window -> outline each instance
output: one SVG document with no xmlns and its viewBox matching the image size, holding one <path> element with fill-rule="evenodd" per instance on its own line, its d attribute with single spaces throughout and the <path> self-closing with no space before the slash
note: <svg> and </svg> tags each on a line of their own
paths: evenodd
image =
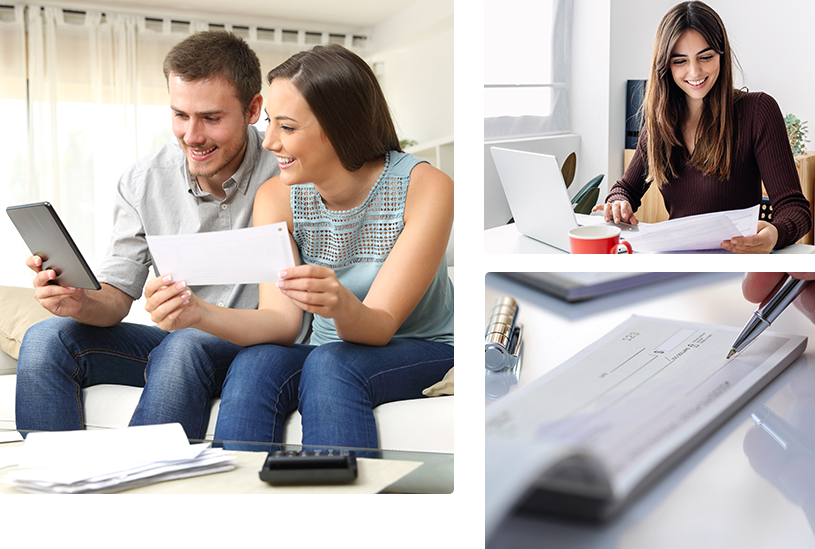
<svg viewBox="0 0 815 549">
<path fill-rule="evenodd" d="M 535 135 L 569 131 L 569 80 L 572 0 L 485 0 L 485 58 L 484 114 L 486 139 Z"/>
</svg>

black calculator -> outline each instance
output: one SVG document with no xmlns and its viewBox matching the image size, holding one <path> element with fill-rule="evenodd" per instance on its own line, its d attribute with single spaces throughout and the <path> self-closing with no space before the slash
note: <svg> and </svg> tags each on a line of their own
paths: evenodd
<svg viewBox="0 0 815 549">
<path fill-rule="evenodd" d="M 355 481 L 358 473 L 357 468 L 356 455 L 354 451 L 330 449 L 324 450 L 310 450 L 288 451 L 281 450 L 270 452 L 267 457 L 263 467 L 259 473 L 260 479 L 274 485 L 302 485 L 343 484 Z"/>
</svg>

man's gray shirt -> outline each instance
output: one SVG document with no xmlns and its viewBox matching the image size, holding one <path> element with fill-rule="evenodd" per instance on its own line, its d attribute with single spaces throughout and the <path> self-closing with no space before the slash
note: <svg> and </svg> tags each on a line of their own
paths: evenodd
<svg viewBox="0 0 815 549">
<path fill-rule="evenodd" d="M 100 281 L 112 285 L 138 300 L 148 277 L 152 261 L 145 235 L 187 234 L 252 227 L 252 212 L 255 193 L 263 182 L 280 173 L 275 154 L 262 149 L 263 134 L 253 127 L 249 127 L 246 152 L 243 161 L 234 175 L 222 185 L 227 195 L 224 200 L 200 191 L 197 184 L 188 172 L 185 155 L 177 142 L 166 145 L 155 153 L 138 161 L 123 174 L 118 184 L 114 208 L 114 224 L 111 242 L 102 265 L 97 274 Z M 258 285 L 215 285 L 190 287 L 197 297 L 210 303 L 231 308 L 252 309 L 258 306 Z"/>
</svg>

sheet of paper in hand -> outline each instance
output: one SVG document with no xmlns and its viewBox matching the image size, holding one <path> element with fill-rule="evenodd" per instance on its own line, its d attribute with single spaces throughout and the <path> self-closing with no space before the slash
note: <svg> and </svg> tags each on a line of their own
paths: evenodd
<svg viewBox="0 0 815 549">
<path fill-rule="evenodd" d="M 639 223 L 637 232 L 623 234 L 624 238 L 629 241 L 635 252 L 674 252 L 712 250 L 719 250 L 721 242 L 737 236 L 751 236 L 756 234 L 759 214 L 759 204 L 745 209 L 702 214 L 673 219 L 658 223 Z"/>
<path fill-rule="evenodd" d="M 279 271 L 295 266 L 288 230 L 285 221 L 273 224 L 234 230 L 178 235 L 147 235 L 146 238 L 156 267 L 161 275 L 171 274 L 176 281 L 184 281 L 191 286 L 226 284 L 246 284 L 279 281 Z"/>
</svg>

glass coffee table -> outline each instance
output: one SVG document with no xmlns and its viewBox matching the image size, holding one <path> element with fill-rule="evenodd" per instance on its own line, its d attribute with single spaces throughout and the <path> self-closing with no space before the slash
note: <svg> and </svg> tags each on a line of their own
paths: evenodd
<svg viewBox="0 0 815 549">
<path fill-rule="evenodd" d="M 165 481 L 121 491 L 121 493 L 170 494 L 225 494 L 295 492 L 314 493 L 349 492 L 449 494 L 453 492 L 454 454 L 410 451 L 339 448 L 356 452 L 359 476 L 356 482 L 344 485 L 305 486 L 273 486 L 259 478 L 259 473 L 269 452 L 277 451 L 290 452 L 311 451 L 315 449 L 307 446 L 280 444 L 189 440 L 191 444 L 207 443 L 234 452 L 235 468 L 229 471 L 181 479 Z M 0 478 L 10 471 L 17 470 L 16 466 L 5 466 L 13 461 L 16 448 L 23 446 L 23 442 L 0 442 Z M 0 494 L 23 493 L 7 484 L 0 483 Z M 0 438 L 13 432 L 0 429 Z"/>
</svg>

